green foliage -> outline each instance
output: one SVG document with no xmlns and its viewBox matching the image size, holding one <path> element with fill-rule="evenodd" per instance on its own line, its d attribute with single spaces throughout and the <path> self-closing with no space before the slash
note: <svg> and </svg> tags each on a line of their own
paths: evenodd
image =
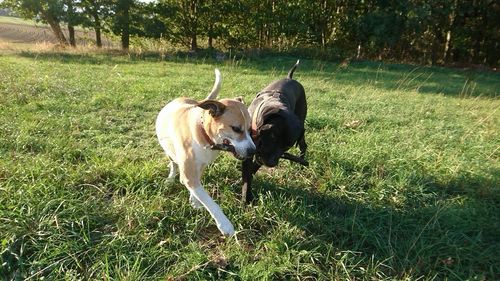
<svg viewBox="0 0 500 281">
<path fill-rule="evenodd" d="M 202 1 L 197 0 L 191 1 L 184 1 L 162 0 L 155 6 L 154 11 L 159 15 L 159 19 L 165 29 L 161 36 L 170 40 L 175 43 L 181 44 L 188 47 L 193 50 L 198 49 L 198 37 L 203 36 L 213 39 L 225 35 L 227 31 L 224 25 L 226 21 L 225 16 L 232 12 L 229 2 L 225 1 L 214 1 L 216 0 Z"/>
<path fill-rule="evenodd" d="M 278 168 L 261 170 L 255 180 L 258 201 L 250 207 L 241 207 L 238 197 L 241 182 L 238 161 L 224 153 L 206 171 L 202 182 L 235 225 L 238 232 L 236 238 L 222 239 L 207 211 L 193 209 L 188 202 L 188 192 L 179 182 L 167 183 L 168 163 L 154 135 L 154 121 L 157 113 L 168 101 L 180 95 L 202 100 L 212 87 L 214 67 L 220 68 L 225 78 L 220 97 L 243 96 L 248 104 L 258 91 L 272 80 L 284 77 L 296 58 L 273 57 L 257 60 L 218 62 L 173 57 L 166 61 L 152 58 L 145 60 L 129 55 L 24 52 L 0 57 L 0 280 L 88 280 L 103 279 L 132 280 L 226 280 L 354 280 L 495 280 L 500 273 L 499 131 L 499 100 L 500 78 L 497 73 L 450 70 L 441 68 L 361 62 L 349 65 L 341 65 L 319 60 L 303 60 L 294 76 L 305 86 L 309 107 L 306 129 L 310 167 L 304 169 L 282 160 Z"/>
<path fill-rule="evenodd" d="M 391 1 L 329 1 L 249 1 L 175 1 L 165 0 L 159 2 L 154 14 L 158 16 L 160 26 L 164 27 L 164 36 L 174 42 L 181 43 L 192 48 L 196 37 L 219 38 L 219 46 L 232 49 L 269 48 L 284 51 L 300 48 L 321 48 L 333 52 L 340 49 L 347 57 L 407 60 L 435 64 L 449 62 L 485 63 L 495 66 L 499 63 L 497 43 L 500 6 L 492 1 L 433 1 L 421 0 Z"/>
<path fill-rule="evenodd" d="M 35 19 L 45 21 L 41 14 L 43 11 L 55 18 L 60 17 L 63 9 L 63 2 L 59 0 L 40 1 L 36 0 L 5 0 L 0 3 L 3 7 L 7 7 L 12 9 L 19 15 L 25 18 L 31 19 Z"/>
</svg>

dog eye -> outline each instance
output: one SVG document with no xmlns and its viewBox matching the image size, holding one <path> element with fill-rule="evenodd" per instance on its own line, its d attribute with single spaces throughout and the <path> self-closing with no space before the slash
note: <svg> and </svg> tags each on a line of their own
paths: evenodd
<svg viewBox="0 0 500 281">
<path fill-rule="evenodd" d="M 243 130 L 239 127 L 235 126 L 231 126 L 232 130 L 236 133 L 239 134 L 243 133 Z"/>
</svg>

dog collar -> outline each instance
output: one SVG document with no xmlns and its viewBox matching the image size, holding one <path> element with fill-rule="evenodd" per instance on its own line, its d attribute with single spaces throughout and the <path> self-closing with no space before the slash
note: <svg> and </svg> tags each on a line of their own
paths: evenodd
<svg viewBox="0 0 500 281">
<path fill-rule="evenodd" d="M 251 129 L 252 137 L 256 136 L 257 134 L 257 116 L 259 116 L 262 105 L 263 107 L 264 101 L 263 99 L 260 104 L 257 107 L 253 114 L 252 118 Z"/>
<path fill-rule="evenodd" d="M 201 118 L 199 125 L 198 123 L 199 130 L 205 140 L 210 145 L 208 145 L 203 148 L 207 149 L 223 151 L 228 151 L 233 153 L 234 155 L 235 151 L 235 150 L 234 146 L 227 144 L 229 143 L 224 142 L 221 144 L 215 144 L 211 138 L 209 137 L 204 128 L 203 123 L 203 118 Z"/>
<path fill-rule="evenodd" d="M 256 98 L 260 98 L 262 95 L 262 99 L 256 109 L 252 115 L 252 121 L 251 125 L 252 131 L 257 131 L 257 118 L 260 114 L 261 109 L 267 99 L 272 98 L 279 98 L 281 92 L 276 90 L 271 90 L 269 91 L 264 91 L 257 94 Z"/>
<path fill-rule="evenodd" d="M 201 133 L 206 142 L 208 142 L 210 147 L 215 145 L 214 141 L 209 137 L 204 128 L 203 124 L 203 117 L 202 115 L 200 122 L 198 126 L 199 126 L 199 130 Z"/>
</svg>

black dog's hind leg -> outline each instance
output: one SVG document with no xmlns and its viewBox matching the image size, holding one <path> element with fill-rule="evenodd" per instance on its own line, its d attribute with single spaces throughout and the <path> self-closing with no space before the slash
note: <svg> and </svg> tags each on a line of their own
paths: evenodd
<svg viewBox="0 0 500 281">
<path fill-rule="evenodd" d="M 248 204 L 253 201 L 254 197 L 253 198 L 252 187 L 252 182 L 253 176 L 258 170 L 261 166 L 253 161 L 253 157 L 248 159 L 244 160 L 242 164 L 242 177 L 243 181 L 242 192 L 242 202 L 246 204 Z"/>
<path fill-rule="evenodd" d="M 305 131 L 302 131 L 301 137 L 300 138 L 298 142 L 298 144 L 300 152 L 300 158 L 305 159 L 306 149 L 307 151 L 307 145 L 305 139 Z"/>
</svg>

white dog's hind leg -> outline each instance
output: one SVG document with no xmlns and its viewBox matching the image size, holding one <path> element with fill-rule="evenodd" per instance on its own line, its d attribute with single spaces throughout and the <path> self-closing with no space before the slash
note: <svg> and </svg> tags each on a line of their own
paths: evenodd
<svg viewBox="0 0 500 281">
<path fill-rule="evenodd" d="M 178 173 L 178 166 L 175 162 L 171 161 L 170 162 L 170 169 L 168 177 L 168 180 L 174 180 L 176 176 Z"/>
<path fill-rule="evenodd" d="M 232 224 L 224 214 L 220 208 L 213 200 L 210 196 L 204 189 L 201 185 L 197 187 L 189 189 L 192 195 L 205 207 L 216 222 L 216 225 L 223 235 L 230 236 L 235 233 L 234 228 Z"/>
</svg>

